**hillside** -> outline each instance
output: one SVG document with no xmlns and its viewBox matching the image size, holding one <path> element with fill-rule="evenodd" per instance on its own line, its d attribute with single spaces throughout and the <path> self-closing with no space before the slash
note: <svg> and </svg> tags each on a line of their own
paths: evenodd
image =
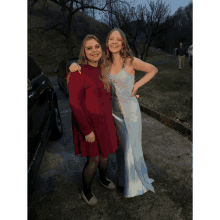
<svg viewBox="0 0 220 220">
<path fill-rule="evenodd" d="M 62 33 L 66 28 L 65 26 L 66 12 L 61 11 L 62 8 L 58 5 L 52 2 L 48 1 L 46 7 L 43 0 L 39 0 L 28 13 L 28 54 L 33 57 L 45 73 L 51 72 L 57 69 L 59 64 L 63 59 L 67 59 L 69 56 L 67 46 L 66 38 Z M 106 36 L 110 29 L 104 24 L 99 22 L 85 14 L 81 12 L 79 12 L 74 15 L 71 28 L 72 34 L 71 45 L 74 49 L 73 50 L 72 56 L 78 56 L 79 54 L 80 48 L 82 41 L 87 34 L 94 34 L 102 41 L 104 46 Z M 57 26 L 56 30 L 52 29 L 45 31 L 45 28 L 49 28 L 54 26 L 59 23 L 65 24 Z"/>
</svg>

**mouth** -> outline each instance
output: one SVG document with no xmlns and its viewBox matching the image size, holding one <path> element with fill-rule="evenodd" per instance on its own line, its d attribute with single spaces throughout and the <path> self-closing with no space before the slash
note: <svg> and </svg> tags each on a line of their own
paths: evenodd
<svg viewBox="0 0 220 220">
<path fill-rule="evenodd" d="M 97 57 L 101 54 L 94 54 L 91 56 L 96 57 Z"/>
<path fill-rule="evenodd" d="M 109 46 L 112 48 L 118 48 L 118 46 Z"/>
</svg>

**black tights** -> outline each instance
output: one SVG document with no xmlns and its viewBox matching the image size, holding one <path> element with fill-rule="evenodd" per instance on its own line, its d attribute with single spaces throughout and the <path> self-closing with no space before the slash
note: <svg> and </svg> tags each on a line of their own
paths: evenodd
<svg viewBox="0 0 220 220">
<path fill-rule="evenodd" d="M 87 162 L 83 170 L 82 176 L 83 186 L 83 190 L 85 194 L 91 194 L 91 187 L 92 181 L 97 170 L 97 166 L 98 167 L 100 176 L 100 179 L 102 183 L 107 184 L 110 182 L 106 180 L 106 179 L 108 164 L 108 156 L 107 158 L 103 158 L 102 155 L 100 155 L 96 157 L 87 157 Z"/>
</svg>

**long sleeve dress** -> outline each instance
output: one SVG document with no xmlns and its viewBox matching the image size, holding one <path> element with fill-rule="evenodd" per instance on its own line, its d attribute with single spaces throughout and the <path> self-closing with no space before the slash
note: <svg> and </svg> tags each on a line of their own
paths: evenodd
<svg viewBox="0 0 220 220">
<path fill-rule="evenodd" d="M 75 155 L 81 154 L 82 158 L 83 156 L 96 157 L 101 153 L 103 157 L 107 157 L 109 153 L 115 153 L 118 148 L 118 142 L 114 120 L 112 114 L 112 92 L 107 92 L 104 88 L 103 82 L 99 79 L 100 69 L 97 67 L 93 67 L 89 65 L 85 65 L 81 67 L 81 75 L 78 71 L 70 75 L 68 87 L 69 87 L 69 98 L 70 106 L 72 110 L 74 120 L 73 127 L 73 133 L 75 149 Z M 95 135 L 95 141 L 91 143 L 85 141 L 85 137 L 93 131 Z"/>
</svg>

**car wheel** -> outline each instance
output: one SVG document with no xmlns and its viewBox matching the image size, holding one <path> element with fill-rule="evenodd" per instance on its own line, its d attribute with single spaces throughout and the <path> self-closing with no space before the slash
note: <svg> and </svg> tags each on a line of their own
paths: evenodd
<svg viewBox="0 0 220 220">
<path fill-rule="evenodd" d="M 55 105 L 54 111 L 53 124 L 53 129 L 51 134 L 51 138 L 52 140 L 56 140 L 62 137 L 63 131 L 62 121 L 61 118 L 60 113 L 58 107 L 58 105 Z"/>
</svg>

